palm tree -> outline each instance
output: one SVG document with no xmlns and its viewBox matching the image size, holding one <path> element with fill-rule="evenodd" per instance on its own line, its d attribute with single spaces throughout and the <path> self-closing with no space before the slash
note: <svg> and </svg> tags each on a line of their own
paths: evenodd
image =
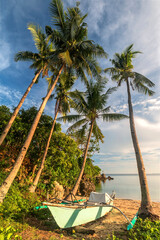
<svg viewBox="0 0 160 240">
<path fill-rule="evenodd" d="M 98 76 L 100 72 L 100 68 L 96 61 L 96 57 L 102 56 L 106 56 L 106 54 L 103 49 L 103 48 L 89 40 L 87 40 L 87 28 L 83 21 L 86 16 L 82 16 L 78 6 L 74 8 L 68 8 L 68 12 L 64 14 L 63 7 L 61 0 L 52 0 L 51 6 L 51 10 L 53 14 L 52 18 L 55 27 L 57 27 L 57 30 L 53 30 L 49 27 L 46 27 L 48 36 L 50 31 L 51 33 L 50 38 L 55 46 L 55 50 L 50 58 L 50 64 L 51 64 L 58 69 L 58 73 L 54 80 L 54 82 L 51 87 L 43 101 L 35 118 L 27 137 L 25 142 L 21 149 L 19 154 L 11 171 L 0 187 L 0 202 L 2 202 L 6 195 L 11 185 L 17 174 L 29 147 L 35 131 L 46 104 L 59 79 L 59 75 L 69 67 L 75 69 L 75 75 L 80 77 L 86 80 L 85 72 L 91 75 Z"/>
<path fill-rule="evenodd" d="M 81 130 L 79 130 L 79 134 L 82 135 L 86 134 L 86 133 L 88 129 L 88 136 L 86 145 L 83 157 L 83 162 L 82 167 L 76 182 L 71 192 L 75 195 L 77 192 L 84 170 L 86 162 L 88 150 L 90 142 L 91 137 L 92 133 L 96 139 L 98 141 L 103 139 L 103 135 L 100 129 L 97 124 L 97 119 L 103 118 L 102 119 L 102 120 L 109 121 L 113 121 L 123 119 L 127 117 L 126 115 L 114 113 L 110 113 L 110 107 L 105 107 L 108 98 L 111 93 L 117 89 L 115 88 L 110 88 L 104 93 L 103 94 L 105 86 L 106 82 L 106 81 L 100 79 L 95 83 L 92 82 L 94 81 L 90 81 L 87 85 L 87 89 L 85 93 L 84 93 L 77 91 L 74 93 L 72 95 L 75 110 L 79 113 L 75 115 L 70 115 L 59 118 L 57 119 L 62 120 L 66 120 L 69 122 L 76 121 L 78 122 L 74 123 L 71 127 L 69 127 L 68 131 L 73 131 L 71 130 L 76 129 L 82 126 Z M 66 199 L 70 199 L 70 195 L 66 197 L 68 198 Z"/>
<path fill-rule="evenodd" d="M 73 84 L 75 79 L 75 77 L 70 75 L 71 74 L 64 74 L 64 73 L 60 76 L 60 80 L 59 83 L 56 87 L 56 98 L 55 111 L 55 115 L 51 129 L 46 146 L 43 156 L 41 164 L 36 176 L 31 186 L 30 186 L 29 190 L 31 193 L 35 192 L 36 188 L 40 178 L 42 171 L 43 170 L 45 161 L 49 147 L 51 139 L 54 129 L 58 113 L 60 113 L 65 116 L 69 111 L 70 113 L 70 103 L 71 99 L 69 97 L 69 91 Z M 52 76 L 49 80 L 49 82 L 52 81 Z M 68 80 L 67 78 L 69 78 L 69 82 Z"/>
<path fill-rule="evenodd" d="M 53 52 L 52 44 L 48 44 L 49 40 L 44 33 L 43 33 L 41 28 L 36 26 L 32 24 L 28 24 L 28 29 L 30 30 L 34 40 L 38 53 L 34 53 L 29 51 L 19 52 L 15 55 L 15 61 L 20 61 L 18 60 L 25 61 L 31 61 L 33 62 L 30 67 L 36 69 L 35 75 L 32 81 L 28 87 L 26 91 L 22 97 L 18 105 L 15 109 L 7 125 L 2 133 L 0 137 L 0 145 L 2 144 L 10 129 L 22 105 L 24 101 L 31 89 L 33 85 L 37 82 L 40 75 L 42 72 L 42 77 L 46 76 L 48 73 L 48 66 L 49 60 L 48 62 L 48 57 L 51 52 Z"/>
<path fill-rule="evenodd" d="M 109 72 L 113 81 L 117 81 L 119 87 L 120 85 L 121 87 L 122 82 L 126 82 L 128 97 L 129 117 L 131 134 L 134 148 L 136 157 L 140 183 L 141 191 L 141 205 L 139 211 L 139 216 L 143 218 L 149 217 L 153 216 L 153 211 L 152 206 L 147 180 L 145 169 L 142 156 L 139 145 L 135 127 L 133 111 L 132 103 L 131 98 L 130 85 L 133 90 L 137 90 L 137 91 L 151 96 L 155 93 L 153 91 L 148 88 L 155 86 L 154 85 L 154 83 L 144 76 L 138 73 L 133 71 L 132 59 L 135 58 L 138 53 L 141 53 L 138 51 L 133 51 L 133 44 L 132 44 L 121 54 L 116 53 L 114 59 L 111 61 L 113 65 L 113 67 L 105 69 L 105 72 Z"/>
<path fill-rule="evenodd" d="M 63 6 L 61 0 L 52 0 L 50 5 L 50 9 L 52 16 L 52 20 L 54 24 L 57 28 L 56 30 L 51 28 L 50 26 L 46 26 L 46 34 L 54 44 L 56 51 L 52 53 L 51 59 L 54 63 L 55 58 L 58 54 L 60 60 L 64 62 L 74 70 L 76 76 L 81 78 L 82 81 L 87 81 L 86 73 L 92 77 L 98 77 L 101 71 L 101 69 L 96 61 L 96 57 L 107 57 L 107 53 L 103 49 L 102 47 L 97 44 L 95 44 L 92 40 L 88 40 L 87 33 L 87 25 L 84 21 L 87 15 L 82 16 L 79 8 L 77 3 L 77 6 L 73 8 L 69 8 L 68 11 L 63 14 Z"/>
</svg>

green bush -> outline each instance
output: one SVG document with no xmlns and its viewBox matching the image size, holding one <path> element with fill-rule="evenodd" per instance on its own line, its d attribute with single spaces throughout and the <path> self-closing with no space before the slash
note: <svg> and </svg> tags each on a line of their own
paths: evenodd
<svg viewBox="0 0 160 240">
<path fill-rule="evenodd" d="M 148 219 L 143 220 L 139 218 L 138 219 L 136 223 L 132 229 L 125 234 L 125 240 L 126 238 L 129 240 L 160 240 L 160 221 L 155 221 L 153 222 Z M 108 236 L 109 237 L 105 240 L 123 240 L 123 238 L 119 238 L 120 233 L 117 232 L 116 235 Z"/>
<path fill-rule="evenodd" d="M 27 213 L 32 212 L 34 207 L 40 204 L 38 203 L 40 202 L 36 195 L 33 196 L 33 194 L 27 193 L 23 190 L 19 188 L 18 184 L 14 183 L 13 183 L 5 199 L 4 200 L 3 204 L 0 205 L 0 214 L 4 219 L 8 218 L 12 219 L 16 219 L 24 217 Z"/>
<path fill-rule="evenodd" d="M 148 219 L 143 220 L 139 218 L 136 223 L 135 227 L 129 231 L 128 236 L 129 234 L 129 240 L 140 240 L 138 239 L 145 240 L 160 240 L 160 221 L 155 221 L 153 222 Z"/>
<path fill-rule="evenodd" d="M 9 239 L 16 240 L 20 240 L 23 238 L 15 233 L 17 233 L 17 229 L 16 231 L 13 227 L 10 226 L 5 228 L 1 227 L 0 228 L 0 240 L 11 240 Z"/>
</svg>

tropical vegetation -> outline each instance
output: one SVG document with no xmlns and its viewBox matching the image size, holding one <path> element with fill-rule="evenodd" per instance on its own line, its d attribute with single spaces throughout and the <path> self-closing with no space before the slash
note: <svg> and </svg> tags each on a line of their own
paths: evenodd
<svg viewBox="0 0 160 240">
<path fill-rule="evenodd" d="M 160 221 L 150 221 L 147 217 L 144 221 L 140 218 L 139 217 L 136 223 L 136 224 L 133 229 L 132 229 L 128 232 L 123 234 L 123 236 L 119 236 L 122 234 L 116 233 L 111 236 L 107 236 L 109 237 L 105 240 L 121 240 L 125 239 L 132 240 L 140 240 L 138 239 L 145 240 L 154 240 L 152 239 L 159 240 L 160 238 Z"/>
<path fill-rule="evenodd" d="M 100 72 L 100 67 L 96 61 L 96 57 L 106 57 L 106 53 L 104 52 L 103 48 L 98 45 L 93 43 L 93 41 L 87 39 L 87 29 L 86 24 L 84 21 L 86 15 L 82 15 L 78 6 L 69 9 L 64 13 L 62 1 L 52 0 L 50 7 L 52 14 L 52 18 L 55 30 L 48 26 L 46 28 L 46 32 L 54 46 L 55 50 L 50 57 L 51 62 L 50 63 L 56 70 L 56 74 L 52 85 L 46 95 L 39 109 L 24 143 L 20 151 L 13 167 L 9 174 L 0 187 L 0 202 L 2 202 L 6 195 L 20 168 L 27 152 L 40 119 L 43 112 L 46 104 L 50 97 L 57 83 L 62 72 L 66 71 L 71 72 L 70 71 L 74 70 L 76 76 L 86 81 L 86 76 L 85 72 L 93 76 L 98 77 Z"/>
<path fill-rule="evenodd" d="M 41 176 L 41 180 L 39 180 L 37 192 L 43 192 L 44 196 L 46 196 L 48 188 L 50 192 L 53 188 L 53 182 L 56 180 L 61 184 L 66 187 L 71 187 L 75 182 L 76 177 L 80 169 L 79 164 L 80 159 L 82 153 L 77 144 L 71 137 L 61 132 L 61 127 L 59 123 L 56 123 L 50 142 L 50 146 L 48 152 L 45 163 L 43 173 Z M 32 183 L 41 164 L 41 160 L 46 147 L 46 143 L 48 139 L 53 122 L 53 120 L 50 116 L 43 114 L 41 120 L 39 124 L 39 128 L 36 129 L 35 135 L 29 149 L 22 166 L 14 182 L 18 182 L 22 188 L 28 189 Z M 21 146 L 27 133 L 28 129 L 31 125 L 35 115 L 36 115 L 37 111 L 36 107 L 32 107 L 26 110 L 22 109 L 19 113 L 16 119 L 13 124 L 13 127 L 10 134 L 6 138 L 6 143 L 5 147 L 0 147 L 0 167 L 3 171 L 0 172 L 0 184 L 12 167 L 15 161 L 15 157 Z M 1 132 L 5 124 L 12 114 L 10 110 L 5 106 L 0 106 L 0 116 L 2 120 L 0 127 L 0 132 Z M 100 173 L 100 169 L 98 170 L 92 165 L 92 171 L 93 175 L 89 175 L 92 177 L 97 175 Z"/>
</svg>

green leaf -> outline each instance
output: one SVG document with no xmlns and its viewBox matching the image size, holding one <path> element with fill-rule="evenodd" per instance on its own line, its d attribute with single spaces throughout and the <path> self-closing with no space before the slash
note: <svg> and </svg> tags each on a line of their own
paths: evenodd
<svg viewBox="0 0 160 240">
<path fill-rule="evenodd" d="M 59 56 L 65 63 L 66 64 L 70 67 L 72 65 L 72 61 L 70 57 L 69 51 L 67 49 L 67 51 L 59 54 Z"/>
<path fill-rule="evenodd" d="M 52 2 L 50 4 L 50 10 L 52 17 L 52 21 L 55 26 L 59 28 L 60 31 L 62 27 L 63 29 L 64 27 L 64 17 L 63 8 L 63 4 L 61 0 L 52 0 Z"/>
<path fill-rule="evenodd" d="M 10 240 L 13 235 L 13 233 L 8 233 L 7 236 L 7 240 Z"/>
<path fill-rule="evenodd" d="M 5 240 L 5 237 L 3 233 L 1 233 L 0 236 L 0 240 Z"/>
<path fill-rule="evenodd" d="M 45 43 L 45 36 L 43 32 L 42 34 L 42 30 L 41 27 L 37 26 L 33 24 L 28 24 L 28 29 L 30 30 L 34 40 L 36 48 L 41 52 L 42 50 L 43 44 L 41 43 Z"/>
</svg>

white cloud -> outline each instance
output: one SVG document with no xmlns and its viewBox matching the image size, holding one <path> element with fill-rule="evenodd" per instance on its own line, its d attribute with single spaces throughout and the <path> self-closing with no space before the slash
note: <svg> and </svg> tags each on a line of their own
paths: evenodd
<svg viewBox="0 0 160 240">
<path fill-rule="evenodd" d="M 103 171 L 113 173 L 128 173 L 126 172 L 134 173 L 136 172 L 135 157 L 130 131 L 129 120 L 128 119 L 122 121 L 111 123 L 105 123 L 101 122 L 100 124 L 103 134 L 105 135 L 104 144 L 101 144 L 101 155 L 94 156 L 94 159 L 96 159 L 96 163 L 101 167 Z M 134 108 L 140 109 L 139 113 L 136 109 L 135 114 L 135 125 L 139 143 L 144 161 L 147 173 L 153 173 L 160 172 L 160 124 L 159 118 L 156 117 L 160 115 L 160 110 L 157 114 L 157 109 L 159 110 L 160 101 L 160 97 L 146 100 L 134 102 Z M 120 112 L 127 108 L 125 103 L 123 106 L 119 105 L 117 108 Z M 150 114 L 152 117 L 149 119 Z"/>
<path fill-rule="evenodd" d="M 0 71 L 1 71 L 9 67 L 10 65 L 10 61 L 11 51 L 9 43 L 5 42 L 4 40 L 0 40 Z"/>
<path fill-rule="evenodd" d="M 97 36 L 97 41 L 101 43 L 106 51 L 109 52 L 111 58 L 114 53 L 123 51 L 129 44 L 134 43 L 134 49 L 138 50 L 143 52 L 143 54 L 138 54 L 136 59 L 134 62 L 135 70 L 145 75 L 149 75 L 151 73 L 160 69 L 160 44 L 159 46 L 160 38 L 160 6 L 159 1 L 149 0 L 142 1 L 136 0 L 132 1 L 124 0 L 123 1 L 117 0 L 98 0 L 91 0 L 89 1 L 81 0 L 82 9 L 86 9 L 88 13 L 87 23 L 88 22 L 89 35 Z M 102 61 L 102 65 L 105 63 Z"/>
<path fill-rule="evenodd" d="M 3 85 L 1 83 L 0 86 L 0 105 L 5 105 L 11 109 L 13 108 L 11 107 L 16 107 L 18 104 L 22 96 L 22 93 L 19 91 Z M 24 102 L 23 107 L 24 108 L 28 108 L 32 106 L 39 107 L 39 102 L 37 103 L 36 99 L 31 97 L 27 97 Z"/>
</svg>

